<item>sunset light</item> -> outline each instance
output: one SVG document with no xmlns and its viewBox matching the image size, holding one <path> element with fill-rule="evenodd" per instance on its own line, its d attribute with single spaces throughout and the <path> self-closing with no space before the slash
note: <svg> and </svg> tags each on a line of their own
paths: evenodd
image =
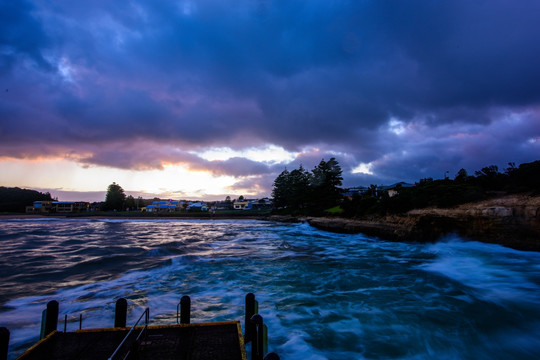
<svg viewBox="0 0 540 360">
<path fill-rule="evenodd" d="M 377 359 L 540 359 L 540 0 L 131 0 L 127 1 L 37 0 L 0 0 L 0 329 L 0 359 L 117 359 L 322 360 Z"/>
<path fill-rule="evenodd" d="M 116 180 L 130 194 L 154 197 L 216 198 L 241 195 L 270 196 L 274 178 L 285 169 L 311 169 L 324 159 L 335 157 L 343 168 L 344 187 L 414 181 L 427 176 L 438 178 L 447 171 L 453 177 L 462 167 L 472 172 L 490 163 L 502 168 L 509 162 L 521 163 L 535 160 L 540 151 L 540 124 L 538 98 L 538 48 L 527 45 L 540 43 L 534 11 L 511 10 L 499 3 L 487 8 L 475 3 L 454 7 L 460 12 L 449 16 L 443 4 L 390 5 L 385 2 L 305 2 L 239 1 L 234 4 L 210 0 L 154 3 L 142 0 L 119 6 L 107 3 L 22 2 L 20 7 L 4 1 L 0 10 L 7 17 L 0 32 L 0 185 L 34 188 L 64 196 L 101 200 L 108 184 Z"/>
</svg>

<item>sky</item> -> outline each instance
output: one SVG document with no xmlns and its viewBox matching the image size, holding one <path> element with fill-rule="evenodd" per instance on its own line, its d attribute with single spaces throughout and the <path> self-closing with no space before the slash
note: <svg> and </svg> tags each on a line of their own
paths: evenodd
<svg viewBox="0 0 540 360">
<path fill-rule="evenodd" d="M 504 170 L 509 162 L 520 164 L 540 159 L 540 1 L 460 0 L 437 1 L 333 0 L 267 0 L 129 1 L 19 0 L 0 2 L 0 186 L 15 186 L 49 192 L 61 200 L 103 201 L 107 186 L 115 181 L 133 196 L 217 200 L 228 196 L 269 197 L 274 179 L 285 169 L 313 168 L 323 159 L 336 158 L 343 170 L 343 187 L 391 184 L 399 181 L 414 182 L 424 178 L 452 177 L 463 167 L 470 173 L 492 164 Z"/>
</svg>

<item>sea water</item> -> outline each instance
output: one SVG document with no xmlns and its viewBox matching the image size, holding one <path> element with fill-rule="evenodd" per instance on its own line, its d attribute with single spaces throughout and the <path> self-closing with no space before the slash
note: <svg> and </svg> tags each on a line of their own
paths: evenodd
<svg viewBox="0 0 540 360">
<path fill-rule="evenodd" d="M 175 324 L 178 301 L 184 295 L 190 295 L 192 303 L 192 322 L 243 320 L 245 294 L 254 292 L 259 302 L 259 311 L 269 329 L 269 349 L 287 359 L 540 359 L 540 253 L 517 251 L 499 246 L 469 241 L 452 236 L 430 244 L 389 242 L 360 234 L 354 235 L 333 234 L 315 229 L 306 224 L 288 224 L 250 220 L 236 221 L 214 220 L 95 220 L 46 218 L 39 220 L 0 220 L 0 324 L 11 331 L 9 359 L 16 357 L 39 339 L 41 313 L 49 300 L 60 302 L 60 331 L 64 328 L 63 316 L 68 315 L 67 331 L 77 330 L 82 313 L 82 328 L 113 327 L 115 301 L 122 296 L 128 300 L 128 325 L 133 323 L 148 306 L 152 324 Z"/>
</svg>

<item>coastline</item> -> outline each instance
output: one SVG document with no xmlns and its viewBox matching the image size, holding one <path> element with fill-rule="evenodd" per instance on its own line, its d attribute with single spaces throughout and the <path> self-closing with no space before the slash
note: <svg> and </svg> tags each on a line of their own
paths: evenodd
<svg viewBox="0 0 540 360">
<path fill-rule="evenodd" d="M 178 214 L 162 216 L 158 215 L 152 216 L 142 215 L 144 216 L 130 215 L 114 215 L 112 212 L 111 215 L 105 215 L 101 214 L 97 215 L 79 214 L 48 214 L 44 215 L 32 214 L 0 214 L 0 220 L 35 219 L 46 219 L 48 218 L 53 219 L 57 218 L 62 219 L 97 219 L 101 220 L 108 219 L 114 219 L 127 220 L 131 219 L 142 220 L 164 220 L 168 219 L 173 220 L 269 220 L 270 216 L 268 215 L 257 215 L 233 216 L 226 214 L 217 214 L 213 216 L 201 216 L 193 215 L 183 216 Z"/>
<path fill-rule="evenodd" d="M 120 219 L 155 220 L 159 219 L 184 220 L 259 220 L 279 222 L 307 222 L 312 226 L 324 231 L 351 234 L 360 233 L 390 241 L 417 242 L 434 242 L 450 234 L 456 234 L 466 239 L 502 245 L 513 249 L 540 252 L 540 196 L 530 196 L 521 194 L 501 197 L 474 203 L 470 203 L 447 209 L 433 208 L 411 210 L 405 214 L 355 219 L 335 217 L 301 217 L 285 215 L 231 213 L 201 214 L 144 214 L 140 213 L 120 214 L 45 214 L 0 214 L 0 220 L 58 218 L 75 219 Z"/>
<path fill-rule="evenodd" d="M 510 195 L 474 203 L 463 204 L 454 208 L 446 209 L 433 208 L 412 210 L 405 214 L 363 219 L 325 218 L 306 218 L 310 225 L 323 230 L 341 233 L 362 233 L 392 241 L 434 242 L 450 234 L 456 234 L 466 239 L 501 245 L 518 250 L 533 251 L 540 251 L 540 196 Z"/>
</svg>

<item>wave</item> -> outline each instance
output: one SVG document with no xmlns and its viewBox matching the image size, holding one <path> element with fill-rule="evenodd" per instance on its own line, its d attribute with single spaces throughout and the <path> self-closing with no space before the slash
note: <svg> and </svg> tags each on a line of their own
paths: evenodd
<svg viewBox="0 0 540 360">
<path fill-rule="evenodd" d="M 449 237 L 443 241 L 427 246 L 426 251 L 434 254 L 436 258 L 418 267 L 423 270 L 440 274 L 464 285 L 471 290 L 476 297 L 503 305 L 510 303 L 514 303 L 534 305 L 540 303 L 540 253 L 515 250 L 498 245 L 488 244 L 472 241 L 465 241 L 456 237 Z"/>
<path fill-rule="evenodd" d="M 532 334 L 538 334 L 540 321 L 540 254 L 507 249 L 499 246 L 464 241 L 454 236 L 436 244 L 412 244 L 387 242 L 364 236 L 327 233 L 303 224 L 276 224 L 258 221 L 168 220 L 106 222 L 108 221 L 3 223 L 3 232 L 20 234 L 20 238 L 4 241 L 2 250 L 12 259 L 19 259 L 21 263 L 15 264 L 0 256 L 0 264 L 13 280 L 0 284 L 3 296 L 0 318 L 12 332 L 11 348 L 18 354 L 38 337 L 42 310 L 50 299 L 60 301 L 60 313 L 74 318 L 83 313 L 83 328 L 112 326 L 114 303 L 120 297 L 128 298 L 129 307 L 128 322 L 135 320 L 146 306 L 150 306 L 152 322 L 164 324 L 176 322 L 176 306 L 183 295 L 191 295 L 193 322 L 242 319 L 245 293 L 254 292 L 258 298 L 260 312 L 269 328 L 269 350 L 278 352 L 282 359 L 334 359 L 391 358 L 410 359 L 451 358 L 540 358 L 540 344 Z M 51 265 L 44 264 L 46 257 Z"/>
</svg>

